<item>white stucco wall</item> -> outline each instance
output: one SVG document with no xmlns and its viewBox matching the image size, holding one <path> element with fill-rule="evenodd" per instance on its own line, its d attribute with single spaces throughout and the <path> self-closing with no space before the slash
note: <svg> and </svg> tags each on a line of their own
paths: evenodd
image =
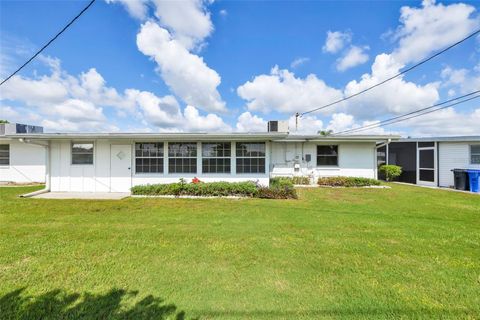
<svg viewBox="0 0 480 320">
<path fill-rule="evenodd" d="M 36 182 L 37 183 L 41 183 L 45 182 L 45 148 L 41 146 L 26 144 L 17 140 L 4 139 L 0 139 L 0 144 L 10 144 L 10 165 L 0 165 L 0 181 L 3 182 L 28 183 Z"/>
<path fill-rule="evenodd" d="M 193 174 L 143 173 L 135 173 L 134 141 L 116 140 L 98 140 L 94 141 L 94 165 L 71 165 L 71 145 L 72 141 L 68 140 L 51 142 L 51 190 L 65 192 L 71 191 L 82 192 L 104 192 L 115 191 L 115 187 L 110 184 L 110 148 L 111 144 L 120 144 L 124 145 L 129 144 L 131 148 L 132 159 L 131 164 L 131 186 L 146 184 L 169 183 L 178 182 L 181 177 L 189 181 L 195 177 L 205 182 L 222 181 L 232 182 L 247 181 L 256 181 L 263 185 L 268 185 L 269 181 L 268 167 L 269 159 L 269 143 L 266 144 L 267 151 L 266 158 L 266 169 L 268 171 L 264 174 L 236 174 L 235 167 L 234 147 L 232 145 L 232 170 L 231 174 L 205 174 L 199 173 Z M 201 171 L 201 153 L 199 148 L 197 163 L 197 168 L 199 172 Z"/>
<path fill-rule="evenodd" d="M 365 142 L 352 143 L 342 142 L 335 143 L 338 147 L 338 166 L 317 166 L 316 163 L 317 150 L 316 146 L 321 145 L 326 143 L 315 143 L 311 142 L 305 143 L 300 142 L 294 143 L 274 142 L 272 145 L 272 162 L 271 164 L 272 176 L 312 175 L 315 180 L 319 177 L 328 176 L 348 176 L 355 177 L 376 178 L 376 156 L 375 143 Z M 311 162 L 302 161 L 308 153 L 311 155 Z M 297 161 L 300 165 L 300 170 L 295 172 L 294 165 Z"/>
<path fill-rule="evenodd" d="M 439 186 L 444 187 L 450 187 L 454 185 L 454 178 L 451 170 L 456 168 L 463 169 L 480 169 L 480 165 L 476 164 L 476 165 L 470 163 L 470 145 L 474 144 L 479 145 L 479 142 L 474 142 L 470 143 L 466 142 L 439 142 L 438 156 L 439 166 Z"/>
</svg>

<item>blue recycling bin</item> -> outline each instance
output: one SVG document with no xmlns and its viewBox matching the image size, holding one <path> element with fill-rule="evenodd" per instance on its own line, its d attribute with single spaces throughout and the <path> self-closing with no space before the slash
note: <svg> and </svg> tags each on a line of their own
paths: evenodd
<svg viewBox="0 0 480 320">
<path fill-rule="evenodd" d="M 479 186 L 480 170 L 467 169 L 469 170 L 467 170 L 469 177 L 470 187 L 470 191 L 473 192 L 479 192 Z"/>
</svg>

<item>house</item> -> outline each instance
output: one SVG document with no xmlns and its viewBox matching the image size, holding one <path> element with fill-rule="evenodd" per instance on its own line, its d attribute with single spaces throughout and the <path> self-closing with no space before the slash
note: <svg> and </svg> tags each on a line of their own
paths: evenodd
<svg viewBox="0 0 480 320">
<path fill-rule="evenodd" d="M 455 137 L 406 138 L 395 141 L 378 149 L 378 164 L 380 165 L 385 163 L 402 166 L 403 174 L 399 177 L 399 181 L 427 186 L 453 187 L 454 183 L 454 177 L 451 170 L 456 168 L 463 169 L 480 169 L 480 136 L 459 136 Z"/>
<path fill-rule="evenodd" d="M 10 165 L 20 170 L 14 153 L 18 149 L 27 150 L 31 156 L 23 157 L 24 162 L 37 159 L 44 159 L 46 189 L 61 192 L 127 192 L 134 185 L 177 182 L 181 177 L 190 180 L 195 177 L 205 182 L 216 181 L 241 181 L 252 180 L 267 186 L 271 176 L 309 175 L 313 179 L 323 176 L 348 176 L 377 178 L 377 145 L 399 139 L 399 136 L 381 135 L 341 136 L 301 135 L 290 134 L 283 123 L 269 123 L 269 132 L 257 133 L 22 133 L 6 134 L 0 143 L 5 150 L 10 150 Z"/>
</svg>

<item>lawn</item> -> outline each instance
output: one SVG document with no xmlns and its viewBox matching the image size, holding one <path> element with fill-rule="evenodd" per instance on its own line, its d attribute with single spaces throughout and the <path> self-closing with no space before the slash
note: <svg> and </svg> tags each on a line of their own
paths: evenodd
<svg viewBox="0 0 480 320">
<path fill-rule="evenodd" d="M 148 198 L 132 198 L 116 201 L 21 199 L 16 196 L 39 187 L 0 187 L 0 319 L 7 319 L 292 319 L 347 318 L 364 319 L 433 318 L 456 319 L 480 319 L 480 196 L 392 184 L 392 189 L 299 189 L 299 200 L 156 199 Z"/>
</svg>

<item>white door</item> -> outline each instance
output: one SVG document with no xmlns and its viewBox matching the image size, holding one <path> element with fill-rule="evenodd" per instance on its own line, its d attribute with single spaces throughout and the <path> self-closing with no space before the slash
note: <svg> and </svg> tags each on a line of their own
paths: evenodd
<svg viewBox="0 0 480 320">
<path fill-rule="evenodd" d="M 131 145 L 111 145 L 111 149 L 110 178 L 110 192 L 129 192 L 131 187 L 131 179 L 132 181 L 131 172 Z"/>
<path fill-rule="evenodd" d="M 421 185 L 430 186 L 437 186 L 437 161 L 436 142 L 418 142 L 417 147 L 417 184 Z"/>
</svg>

